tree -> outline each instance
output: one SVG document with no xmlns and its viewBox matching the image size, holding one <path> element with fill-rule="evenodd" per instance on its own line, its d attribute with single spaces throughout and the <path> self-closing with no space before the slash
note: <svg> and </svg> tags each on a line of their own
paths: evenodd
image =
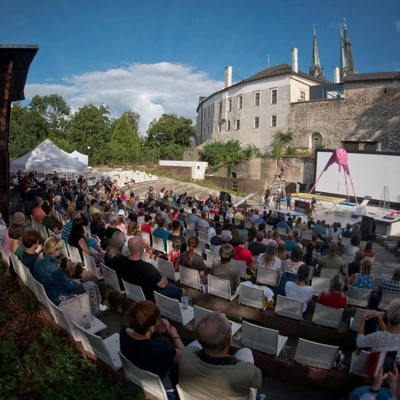
<svg viewBox="0 0 400 400">
<path fill-rule="evenodd" d="M 204 146 L 203 154 L 203 158 L 208 161 L 211 166 L 217 166 L 238 164 L 244 160 L 244 155 L 241 148 L 239 140 L 231 140 L 225 143 L 223 142 L 215 142 L 208 144 Z"/>
<path fill-rule="evenodd" d="M 14 103 L 11 109 L 10 122 L 9 137 L 10 155 L 13 160 L 25 154 L 33 149 L 44 140 L 48 138 L 48 125 L 46 120 L 36 111 L 27 107 L 23 107 L 20 103 Z"/>
<path fill-rule="evenodd" d="M 164 114 L 158 119 L 153 119 L 150 123 L 147 132 L 147 144 L 152 143 L 164 148 L 169 145 L 181 146 L 185 148 L 190 147 L 190 138 L 193 134 L 195 128 L 193 127 L 192 120 L 172 114 Z"/>
<path fill-rule="evenodd" d="M 129 110 L 128 110 L 124 112 L 131 126 L 134 133 L 138 136 L 139 136 L 139 127 L 140 117 L 141 117 L 139 113 L 135 111 Z"/>
<path fill-rule="evenodd" d="M 273 158 L 278 159 L 282 156 L 282 152 L 285 145 L 289 144 L 293 139 L 292 135 L 289 133 L 287 134 L 279 130 L 277 130 L 277 131 L 272 138 L 271 145 L 270 143 L 269 150 L 269 155 Z"/>
<path fill-rule="evenodd" d="M 71 109 L 63 97 L 57 94 L 52 94 L 48 95 L 42 96 L 37 95 L 32 98 L 29 105 L 29 109 L 35 111 L 43 117 L 47 121 L 49 128 L 49 133 L 52 138 L 58 137 L 65 138 L 65 134 L 67 129 L 71 114 Z"/>
<path fill-rule="evenodd" d="M 94 164 L 100 163 L 111 160 L 110 159 L 109 147 L 107 145 L 108 139 L 110 135 L 110 123 L 109 108 L 103 104 L 101 104 L 97 107 L 91 103 L 83 106 L 76 112 L 71 120 L 70 127 L 67 133 L 67 139 L 78 151 L 87 152 L 89 156 L 89 163 Z"/>
<path fill-rule="evenodd" d="M 136 132 L 134 132 L 125 112 L 120 118 L 116 125 L 111 137 L 110 144 L 111 148 L 113 152 L 113 157 L 118 160 L 128 161 L 136 158 L 138 152 L 139 146 L 139 141 Z"/>
</svg>

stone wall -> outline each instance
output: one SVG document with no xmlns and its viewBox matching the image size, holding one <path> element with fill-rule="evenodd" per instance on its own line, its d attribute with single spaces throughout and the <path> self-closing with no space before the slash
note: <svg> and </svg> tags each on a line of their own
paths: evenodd
<svg viewBox="0 0 400 400">
<path fill-rule="evenodd" d="M 342 140 L 359 141 L 380 141 L 382 146 L 382 151 L 400 151 L 400 87 L 390 86 L 390 82 L 377 83 L 367 87 L 360 84 L 345 84 L 345 95 L 343 99 L 318 100 L 290 104 L 291 110 L 289 117 L 289 132 L 293 134 L 295 148 L 309 149 L 311 135 L 317 132 L 322 135 L 322 144 L 324 148 L 333 149 L 340 146 Z"/>
<path fill-rule="evenodd" d="M 186 178 L 191 179 L 192 175 L 192 169 L 191 167 L 173 166 L 166 166 L 154 165 L 152 168 L 158 171 L 166 172 L 174 176 L 177 176 Z"/>
</svg>

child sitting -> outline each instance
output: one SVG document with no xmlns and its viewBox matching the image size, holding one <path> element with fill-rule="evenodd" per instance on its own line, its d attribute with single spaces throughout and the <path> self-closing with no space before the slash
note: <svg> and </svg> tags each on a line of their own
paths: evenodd
<svg viewBox="0 0 400 400">
<path fill-rule="evenodd" d="M 175 272 L 179 272 L 180 270 L 180 260 L 181 252 L 180 254 L 181 245 L 181 241 L 179 240 L 174 240 L 172 244 L 172 249 L 168 254 L 168 261 L 172 262 L 173 263 Z"/>
</svg>

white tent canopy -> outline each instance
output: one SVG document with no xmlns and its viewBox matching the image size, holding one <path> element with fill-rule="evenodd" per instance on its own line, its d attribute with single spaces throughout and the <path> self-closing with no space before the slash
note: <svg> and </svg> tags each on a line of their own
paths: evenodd
<svg viewBox="0 0 400 400">
<path fill-rule="evenodd" d="M 66 152 L 58 148 L 53 142 L 47 139 L 40 144 L 33 150 L 21 157 L 11 162 L 11 169 L 16 170 L 33 171 L 42 172 L 49 171 L 66 172 L 87 173 L 88 166 L 83 163 L 74 159 Z"/>
<path fill-rule="evenodd" d="M 88 165 L 88 155 L 82 154 L 75 150 L 74 152 L 70 153 L 70 156 L 74 159 L 80 161 L 80 162 L 85 164 Z"/>
</svg>

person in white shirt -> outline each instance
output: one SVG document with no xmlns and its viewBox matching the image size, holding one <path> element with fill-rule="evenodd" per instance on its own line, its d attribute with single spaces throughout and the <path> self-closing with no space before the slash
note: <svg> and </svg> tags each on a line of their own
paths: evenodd
<svg viewBox="0 0 400 400">
<path fill-rule="evenodd" d="M 295 282 L 288 281 L 285 286 L 286 297 L 293 299 L 298 300 L 303 302 L 303 317 L 307 312 L 308 302 L 312 299 L 313 293 L 313 289 L 311 286 L 307 286 L 306 282 L 305 282 L 309 274 L 310 270 L 309 265 L 303 264 L 298 268 L 297 275 L 297 281 Z"/>
<path fill-rule="evenodd" d="M 276 242 L 272 240 L 271 242 L 267 244 L 266 252 L 259 255 L 257 260 L 257 264 L 262 267 L 273 269 L 277 270 L 280 275 L 282 271 L 282 261 L 277 256 L 277 247 Z"/>
</svg>

